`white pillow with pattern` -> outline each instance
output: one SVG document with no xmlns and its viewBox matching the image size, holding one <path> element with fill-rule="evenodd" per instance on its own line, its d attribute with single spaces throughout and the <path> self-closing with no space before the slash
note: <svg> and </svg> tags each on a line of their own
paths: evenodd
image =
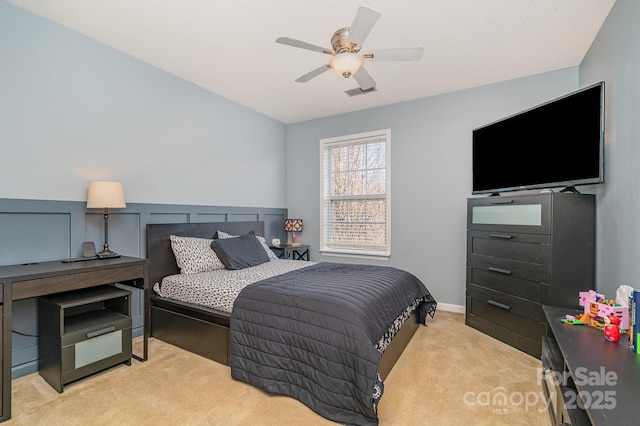
<svg viewBox="0 0 640 426">
<path fill-rule="evenodd" d="M 225 269 L 224 265 L 212 249 L 211 246 L 212 239 L 189 237 L 183 237 L 170 235 L 171 246 L 178 266 L 182 274 L 190 274 L 210 271 L 218 269 Z"/>
</svg>

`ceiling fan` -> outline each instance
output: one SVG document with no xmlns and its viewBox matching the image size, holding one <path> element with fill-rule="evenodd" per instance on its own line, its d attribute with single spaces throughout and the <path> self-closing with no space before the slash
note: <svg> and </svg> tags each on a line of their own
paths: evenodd
<svg viewBox="0 0 640 426">
<path fill-rule="evenodd" d="M 275 42 L 322 53 L 333 56 L 328 63 L 309 72 L 294 81 L 299 82 L 306 82 L 333 68 L 337 73 L 345 78 L 353 77 L 358 84 L 361 94 L 375 90 L 376 83 L 364 67 L 362 63 L 372 61 L 417 61 L 421 59 L 424 51 L 423 47 L 386 49 L 374 50 L 361 53 L 360 51 L 364 42 L 373 28 L 380 16 L 380 12 L 365 6 L 360 6 L 351 26 L 337 30 L 331 38 L 332 49 L 325 48 L 287 37 L 280 37 Z"/>
</svg>

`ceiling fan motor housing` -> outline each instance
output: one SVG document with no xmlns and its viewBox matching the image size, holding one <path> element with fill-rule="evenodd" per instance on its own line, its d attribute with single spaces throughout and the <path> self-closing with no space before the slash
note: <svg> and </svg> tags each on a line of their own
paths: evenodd
<svg viewBox="0 0 640 426">
<path fill-rule="evenodd" d="M 346 52 L 357 53 L 360 49 L 360 47 L 356 45 L 351 43 L 348 39 L 349 32 L 350 28 L 346 27 L 338 30 L 335 32 L 331 40 L 331 44 L 335 53 L 338 54 Z"/>
</svg>

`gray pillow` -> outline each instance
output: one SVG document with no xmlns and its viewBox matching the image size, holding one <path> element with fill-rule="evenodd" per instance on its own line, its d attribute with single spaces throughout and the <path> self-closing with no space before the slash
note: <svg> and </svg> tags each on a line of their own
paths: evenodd
<svg viewBox="0 0 640 426">
<path fill-rule="evenodd" d="M 255 236 L 261 244 L 270 259 L 278 259 L 278 257 L 269 247 L 266 242 L 266 239 L 262 236 Z M 220 239 L 235 238 L 239 235 L 232 235 L 222 231 L 217 231 L 214 235 L 214 239 Z"/>
<path fill-rule="evenodd" d="M 233 270 L 242 269 L 253 266 L 256 266 L 269 261 L 269 257 L 256 237 L 253 231 L 235 238 L 223 239 L 214 239 L 211 243 L 211 248 L 226 267 L 226 269 Z"/>
</svg>

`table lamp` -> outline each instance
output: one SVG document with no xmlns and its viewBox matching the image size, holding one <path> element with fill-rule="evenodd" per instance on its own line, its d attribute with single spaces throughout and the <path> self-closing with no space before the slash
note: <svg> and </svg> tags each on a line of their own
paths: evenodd
<svg viewBox="0 0 640 426">
<path fill-rule="evenodd" d="M 87 202 L 87 208 L 104 208 L 104 243 L 103 250 L 97 255 L 102 258 L 115 257 L 120 256 L 109 249 L 108 238 L 108 224 L 109 208 L 125 208 L 126 206 L 123 187 L 122 183 L 118 182 L 100 181 L 95 181 L 90 183 L 88 191 Z"/>
<path fill-rule="evenodd" d="M 285 246 L 301 246 L 303 243 L 295 243 L 296 232 L 301 232 L 303 229 L 303 223 L 302 219 L 286 219 L 284 223 L 284 227 L 286 232 L 292 232 L 292 241 L 285 243 Z"/>
</svg>

